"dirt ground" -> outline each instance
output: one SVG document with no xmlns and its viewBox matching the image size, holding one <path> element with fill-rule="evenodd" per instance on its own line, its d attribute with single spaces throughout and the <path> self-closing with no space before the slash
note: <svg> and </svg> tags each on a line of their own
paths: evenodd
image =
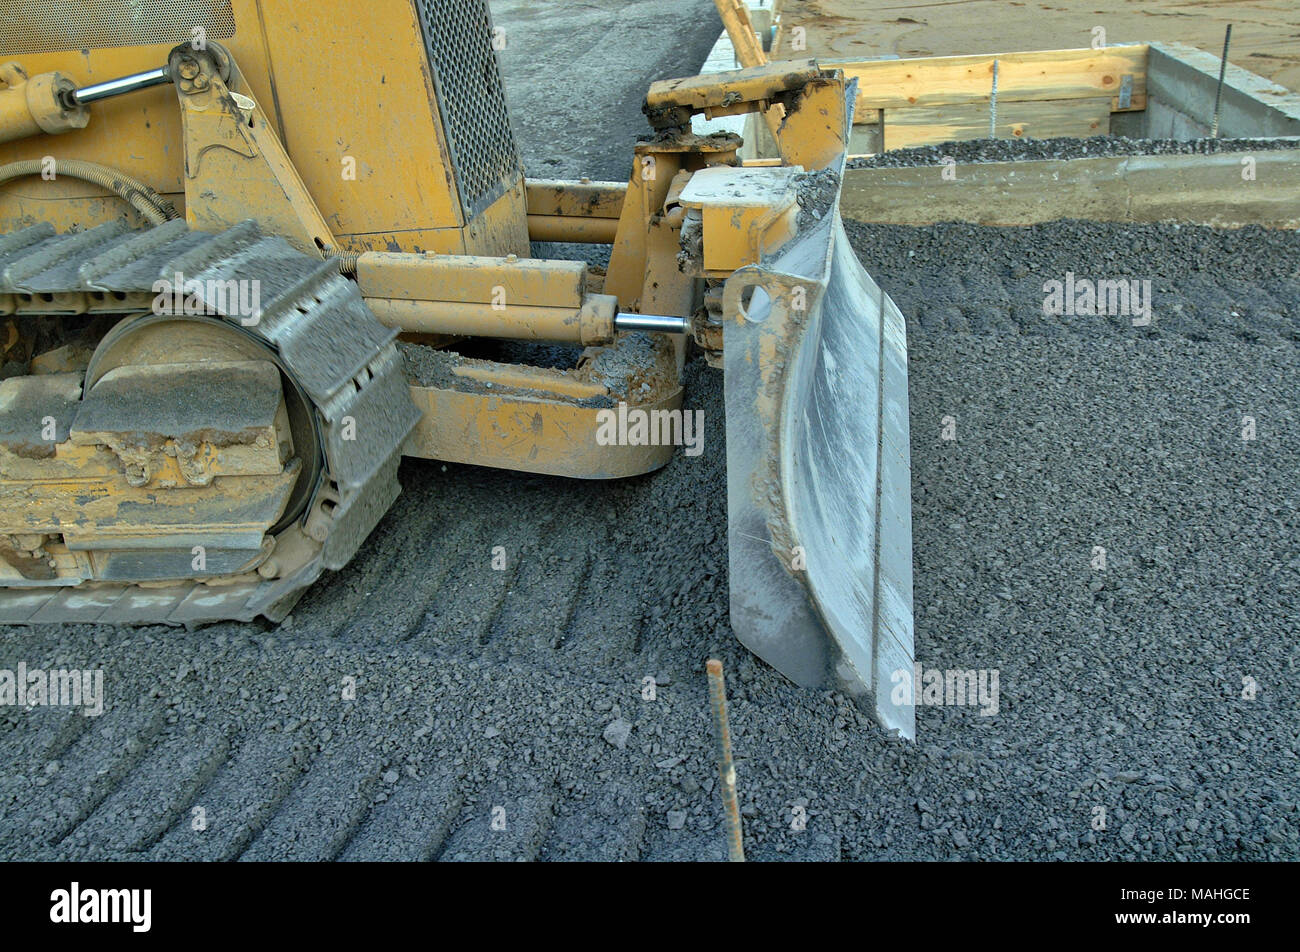
<svg viewBox="0 0 1300 952">
<path fill-rule="evenodd" d="M 923 3 L 901 3 L 896 0 L 779 0 L 786 38 L 794 26 L 805 27 L 808 50 L 800 53 L 779 47 L 777 55 L 864 58 L 893 54 L 903 57 L 1089 47 L 1095 26 L 1105 28 L 1105 43 L 1180 42 L 1217 54 L 1222 50 L 1225 26 L 1234 26 L 1229 61 L 1293 90 L 1300 90 L 1300 6 L 1288 0 L 1149 0 L 1137 4 L 1128 0 L 1069 0 L 941 0 Z"/>
</svg>

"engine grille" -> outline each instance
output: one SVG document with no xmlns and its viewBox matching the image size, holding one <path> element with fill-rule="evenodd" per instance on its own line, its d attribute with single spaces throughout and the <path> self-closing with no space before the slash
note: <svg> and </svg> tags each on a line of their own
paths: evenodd
<svg viewBox="0 0 1300 952">
<path fill-rule="evenodd" d="M 193 29 L 201 26 L 207 39 L 227 39 L 235 34 L 235 22 L 230 0 L 48 0 L 0 0 L 0 55 L 76 49 L 87 49 L 156 44 L 176 44 L 193 38 Z"/>
<path fill-rule="evenodd" d="M 503 194 L 519 175 L 520 163 L 506 104 L 504 88 L 492 43 L 492 27 L 486 0 L 415 0 L 438 95 L 438 102 L 464 213 L 468 222 Z"/>
</svg>

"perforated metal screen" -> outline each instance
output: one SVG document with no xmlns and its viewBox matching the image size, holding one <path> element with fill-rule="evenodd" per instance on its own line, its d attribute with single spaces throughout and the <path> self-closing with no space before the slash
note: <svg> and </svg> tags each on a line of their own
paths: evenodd
<svg viewBox="0 0 1300 952">
<path fill-rule="evenodd" d="M 467 219 L 472 218 L 503 194 L 517 176 L 520 166 L 515 140 L 508 117 L 504 88 L 492 43 L 492 26 L 486 0 L 416 0 L 437 89 L 444 130 L 450 146 L 462 205 Z"/>
<path fill-rule="evenodd" d="M 221 40 L 235 35 L 235 21 L 229 0 L 64 0 L 0 0 L 0 55 L 60 50 L 105 48 L 151 44 L 176 44 L 194 37 L 193 28 L 201 27 L 207 39 Z"/>
</svg>

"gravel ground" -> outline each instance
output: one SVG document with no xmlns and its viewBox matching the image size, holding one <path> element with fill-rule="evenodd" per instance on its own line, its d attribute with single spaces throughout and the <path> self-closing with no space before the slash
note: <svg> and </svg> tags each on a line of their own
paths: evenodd
<svg viewBox="0 0 1300 952">
<path fill-rule="evenodd" d="M 977 163 L 1127 156 L 1236 153 L 1268 150 L 1300 148 L 1300 137 L 1177 140 L 1171 139 L 1136 139 L 1119 136 L 1099 136 L 1090 138 L 998 139 L 978 139 L 896 150 L 850 160 L 850 168 L 902 168 L 939 165 L 947 156 L 959 163 Z"/>
<path fill-rule="evenodd" d="M 1295 406 L 1300 245 L 1294 235 L 1145 228 L 1125 234 L 1101 225 L 1069 222 L 1024 229 L 852 227 L 856 248 L 907 313 L 911 343 L 917 646 L 926 667 L 998 669 L 1001 699 L 996 717 L 959 707 L 921 707 L 916 746 L 891 741 L 841 695 L 796 690 L 733 643 L 727 624 L 720 378 L 695 363 L 688 398 L 708 420 L 706 452 L 649 477 L 601 486 L 413 461 L 403 469 L 405 493 L 352 567 L 316 587 L 281 630 L 230 624 L 192 632 L 74 627 L 7 631 L 5 660 L 105 668 L 111 707 L 103 717 L 6 710 L 0 849 L 7 857 L 366 858 L 718 858 L 723 842 L 712 771 L 703 658 L 717 653 L 728 667 L 748 845 L 755 858 L 1296 858 L 1295 603 L 1300 586 L 1296 541 L 1299 414 Z M 1035 314 L 1043 278 L 1069 268 L 1080 274 L 1149 275 L 1156 293 L 1152 328 L 1099 318 L 1046 322 Z M 1197 262 L 1236 261 L 1240 277 L 1216 282 Z M 1240 440 L 1240 415 L 1258 419 L 1258 439 Z M 506 572 L 490 569 L 492 545 L 510 553 Z M 957 441 L 939 439 L 945 415 L 957 417 Z M 1089 567 L 1096 544 L 1108 550 L 1104 572 Z M 791 830 L 797 806 L 809 817 L 806 831 Z M 1242 698 L 1242 677 L 1259 684 L 1254 700 Z M 356 700 L 342 700 L 346 677 L 357 679 Z M 203 807 L 207 830 L 192 830 L 194 807 Z M 644 678 L 656 678 L 656 700 L 643 700 Z M 493 807 L 504 809 L 505 830 L 492 830 Z M 1106 809 L 1106 830 L 1092 829 L 1095 808 Z"/>
<path fill-rule="evenodd" d="M 631 166 L 631 143 L 650 132 L 640 108 L 649 84 L 657 80 L 695 74 L 723 30 L 712 0 L 583 0 L 579 2 L 539 2 L 535 0 L 490 0 L 494 25 L 506 29 L 507 44 L 500 56 L 513 123 L 520 140 L 527 174 L 536 178 L 590 178 L 594 180 L 627 181 Z"/>
<path fill-rule="evenodd" d="M 97 719 L 54 709 L 0 710 L 0 856 L 7 858 L 364 859 L 718 859 L 724 847 L 702 661 L 713 654 L 726 664 L 748 850 L 753 859 L 1296 859 L 1299 720 L 1296 707 L 1300 418 L 1293 388 L 1300 362 L 1300 238 L 1296 234 L 1066 222 L 1023 228 L 850 226 L 855 249 L 907 315 L 911 364 L 917 656 L 927 668 L 997 669 L 1001 694 L 996 716 L 968 707 L 919 707 L 916 745 L 890 740 L 843 695 L 797 690 L 735 643 L 727 622 L 722 378 L 697 361 L 688 366 L 688 406 L 705 411 L 705 451 L 644 478 L 594 484 L 411 460 L 402 466 L 403 495 L 350 566 L 314 587 L 283 626 L 222 624 L 193 631 L 78 626 L 2 630 L 0 666 L 103 667 L 109 710 Z M 1067 273 L 1152 281 L 1154 322 L 1146 328 L 1119 318 L 1044 318 L 1042 283 Z M 1241 440 L 1241 416 L 1257 419 L 1257 439 Z M 529 155 L 555 153 L 545 140 L 525 139 Z M 955 417 L 957 440 L 940 439 L 943 417 Z M 506 569 L 492 569 L 492 547 L 506 547 Z M 1106 569 L 1091 568 L 1096 545 L 1106 548 Z M 555 174 L 573 174 L 574 151 Z"/>
</svg>

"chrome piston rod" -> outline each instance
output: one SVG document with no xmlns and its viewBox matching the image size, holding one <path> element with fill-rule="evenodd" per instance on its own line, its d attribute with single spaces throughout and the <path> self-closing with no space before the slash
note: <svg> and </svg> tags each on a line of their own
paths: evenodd
<svg viewBox="0 0 1300 952">
<path fill-rule="evenodd" d="M 684 334 L 690 332 L 690 322 L 688 318 L 682 317 L 619 312 L 614 319 L 615 329 L 621 331 L 640 331 L 662 333 Z"/>
<path fill-rule="evenodd" d="M 69 92 L 67 97 L 73 105 L 84 105 L 156 86 L 172 82 L 168 67 L 164 66 L 159 68 L 83 87 Z"/>
</svg>

